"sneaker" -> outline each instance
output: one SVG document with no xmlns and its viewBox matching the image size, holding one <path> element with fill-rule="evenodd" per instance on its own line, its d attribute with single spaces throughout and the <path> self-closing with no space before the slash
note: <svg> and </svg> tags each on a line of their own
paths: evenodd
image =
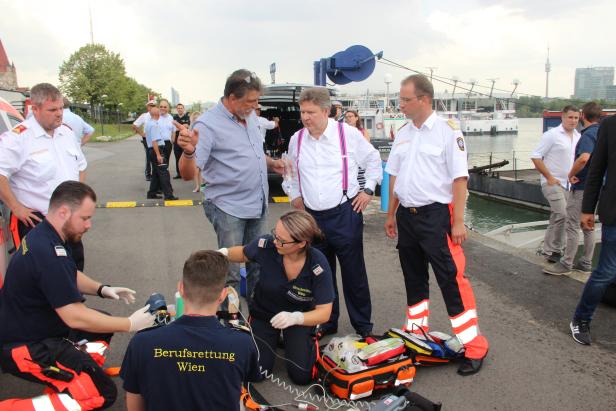
<svg viewBox="0 0 616 411">
<path fill-rule="evenodd" d="M 542 271 L 547 274 L 560 276 L 561 275 L 567 275 L 571 273 L 571 269 L 567 267 L 563 264 L 560 262 L 556 262 L 556 263 L 545 266 Z"/>
<path fill-rule="evenodd" d="M 590 326 L 590 321 L 578 320 L 573 320 L 570 324 L 570 329 L 572 334 L 572 338 L 580 344 L 585 345 L 591 345 Z"/>
<path fill-rule="evenodd" d="M 574 264 L 572 269 L 583 273 L 590 274 L 592 271 L 592 267 L 590 264 L 586 264 L 579 261 Z"/>
<path fill-rule="evenodd" d="M 547 261 L 551 263 L 558 263 L 562 257 L 563 256 L 561 253 L 555 252 L 553 253 L 550 254 L 550 255 L 546 257 Z"/>
</svg>

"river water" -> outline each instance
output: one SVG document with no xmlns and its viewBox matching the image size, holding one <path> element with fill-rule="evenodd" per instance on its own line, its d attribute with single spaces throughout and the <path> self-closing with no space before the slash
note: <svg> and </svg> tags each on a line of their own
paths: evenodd
<svg viewBox="0 0 616 411">
<path fill-rule="evenodd" d="M 542 118 L 520 118 L 517 135 L 481 136 L 466 136 L 466 144 L 469 155 L 469 167 L 489 164 L 492 158 L 492 163 L 507 160 L 511 163 L 501 169 L 507 170 L 512 168 L 514 164 L 518 169 L 533 168 L 530 158 L 530 154 L 538 143 L 542 132 Z M 467 225 L 480 232 L 484 233 L 504 225 L 524 222 L 545 220 L 549 217 L 545 212 L 533 210 L 488 199 L 471 194 L 467 203 L 466 218 Z"/>
</svg>

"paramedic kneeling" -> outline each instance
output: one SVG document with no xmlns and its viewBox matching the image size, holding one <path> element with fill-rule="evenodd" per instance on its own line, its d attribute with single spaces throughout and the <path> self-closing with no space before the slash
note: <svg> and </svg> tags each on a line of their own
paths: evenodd
<svg viewBox="0 0 616 411">
<path fill-rule="evenodd" d="M 276 343 L 282 330 L 289 377 L 296 384 L 308 384 L 311 380 L 313 366 L 316 361 L 316 342 L 314 334 L 315 326 L 327 322 L 331 314 L 334 292 L 331 270 L 325 256 L 318 250 L 311 247 L 312 242 L 322 235 L 313 217 L 304 211 L 292 211 L 283 215 L 270 235 L 263 236 L 243 247 L 239 246 L 219 250 L 228 254 L 230 262 L 257 262 L 261 268 L 260 279 L 255 288 L 254 298 L 250 306 L 251 325 L 260 353 L 259 364 L 262 371 L 271 372 L 274 364 Z"/>
<path fill-rule="evenodd" d="M 168 325 L 144 331 L 135 335 L 129 344 L 121 369 L 128 411 L 145 410 L 239 410 L 242 383 L 259 380 L 257 350 L 249 333 L 223 326 L 215 315 L 218 307 L 225 299 L 227 295 L 225 284 L 229 267 L 228 260 L 221 253 L 214 251 L 197 251 L 190 256 L 184 265 L 182 279 L 177 286 L 184 301 L 184 315 Z"/>
<path fill-rule="evenodd" d="M 23 238 L 8 267 L 4 286 L 0 291 L 0 361 L 3 371 L 31 381 L 46 384 L 54 390 L 33 399 L 12 399 L 0 402 L 0 410 L 52 409 L 57 410 L 74 409 L 75 400 L 83 410 L 101 409 L 111 406 L 118 395 L 115 383 L 104 373 L 100 366 L 104 360 L 102 355 L 114 332 L 133 331 L 153 325 L 154 318 L 144 306 L 128 318 L 114 317 L 89 308 L 84 303 L 83 294 L 133 302 L 135 291 L 125 288 L 103 285 L 78 271 L 67 243 L 78 241 L 91 226 L 91 219 L 95 210 L 96 195 L 90 187 L 77 181 L 65 181 L 52 192 L 47 217 Z M 49 408 L 37 408 L 42 404 L 49 404 Z M 84 344 L 84 339 L 94 344 Z M 93 348 L 98 348 L 96 353 L 91 352 Z"/>
</svg>

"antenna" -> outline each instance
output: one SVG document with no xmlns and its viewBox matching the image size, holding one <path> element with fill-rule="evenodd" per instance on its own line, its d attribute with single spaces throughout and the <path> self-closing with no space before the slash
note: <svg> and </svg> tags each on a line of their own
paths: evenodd
<svg viewBox="0 0 616 411">
<path fill-rule="evenodd" d="M 94 44 L 93 35 L 93 28 L 92 17 L 91 4 L 88 5 L 89 13 L 90 33 L 91 40 L 91 44 Z"/>
<path fill-rule="evenodd" d="M 356 82 L 364 80 L 372 74 L 376 65 L 376 59 L 382 58 L 383 52 L 381 51 L 375 54 L 370 51 L 367 47 L 359 45 L 353 45 L 343 51 L 338 52 L 328 58 L 322 58 L 318 61 L 314 61 L 314 85 L 325 86 L 326 82 L 326 77 L 336 84 L 343 85 L 354 81 Z"/>
<path fill-rule="evenodd" d="M 549 60 L 549 54 L 550 48 L 548 43 L 547 52 L 547 57 L 545 65 L 546 80 L 546 84 L 545 97 L 547 99 L 549 95 L 548 90 L 549 92 L 549 74 L 551 70 L 551 64 Z"/>
<path fill-rule="evenodd" d="M 427 66 L 429 67 L 425 67 L 430 70 L 430 80 L 432 83 L 433 77 L 433 72 L 439 67 L 433 67 Z"/>
<path fill-rule="evenodd" d="M 512 83 L 514 86 L 514 88 L 511 93 L 510 97 L 514 97 L 513 96 L 518 87 L 520 83 L 520 80 L 518 79 L 513 79 Z"/>
<path fill-rule="evenodd" d="M 471 86 L 471 87 L 468 92 L 468 97 L 470 97 L 472 93 L 474 87 L 477 81 L 475 79 L 471 79 L 470 78 L 469 83 Z"/>
</svg>

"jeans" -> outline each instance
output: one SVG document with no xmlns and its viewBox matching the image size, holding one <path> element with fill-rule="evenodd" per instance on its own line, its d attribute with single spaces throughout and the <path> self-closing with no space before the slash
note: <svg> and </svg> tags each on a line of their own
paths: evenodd
<svg viewBox="0 0 616 411">
<path fill-rule="evenodd" d="M 565 238 L 565 225 L 567 201 L 567 193 L 565 189 L 558 184 L 549 186 L 547 183 L 541 186 L 542 193 L 549 203 L 550 207 L 550 215 L 549 224 L 546 230 L 543 247 L 544 253 L 563 253 Z"/>
<path fill-rule="evenodd" d="M 252 219 L 239 218 L 231 215 L 218 208 L 211 200 L 204 200 L 203 205 L 205 215 L 212 224 L 217 235 L 218 244 L 219 248 L 246 245 L 265 233 L 265 226 L 267 215 L 265 207 L 261 217 Z M 259 277 L 259 264 L 252 262 L 247 262 L 246 267 L 247 275 L 246 280 L 247 284 L 247 301 L 251 301 L 253 291 Z M 226 284 L 235 288 L 239 295 L 240 290 L 239 286 L 240 282 L 239 263 L 230 263 L 230 270 Z"/>
<path fill-rule="evenodd" d="M 584 288 L 584 290 L 575 312 L 574 319 L 581 320 L 590 321 L 608 286 L 616 280 L 616 225 L 602 225 L 602 241 L 598 265 L 593 271 Z"/>
</svg>

